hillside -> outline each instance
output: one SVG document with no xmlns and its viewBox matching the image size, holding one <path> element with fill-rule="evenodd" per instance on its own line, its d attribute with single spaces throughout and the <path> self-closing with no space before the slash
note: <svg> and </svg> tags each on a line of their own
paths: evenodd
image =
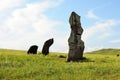
<svg viewBox="0 0 120 80">
<path fill-rule="evenodd" d="M 18 50 L 6 49 L 0 49 L 0 54 L 3 55 L 25 55 L 26 53 L 27 52 L 22 50 Z"/>
<path fill-rule="evenodd" d="M 109 48 L 111 49 L 103 49 L 91 52 L 89 52 L 87 53 L 96 54 L 109 55 L 115 55 L 120 54 L 120 49 L 115 49 Z"/>
<path fill-rule="evenodd" d="M 12 50 L 0 49 L 0 80 L 119 80 L 120 78 L 120 57 L 117 57 L 115 53 L 119 53 L 119 50 L 113 49 L 105 49 L 97 51 L 91 52 L 91 54 L 84 54 L 84 57 L 87 59 L 77 62 L 66 62 L 66 58 L 61 58 L 58 56 L 62 55 L 66 57 L 67 57 L 67 54 L 59 53 L 51 53 L 47 56 L 44 56 L 40 54 L 36 55 L 28 55 L 27 56 L 26 51 L 14 50 Z M 106 54 L 108 55 L 103 55 Z"/>
<path fill-rule="evenodd" d="M 96 54 L 109 55 L 113 55 L 120 54 L 120 49 L 115 49 L 109 48 L 111 49 L 103 49 L 95 51 L 89 52 L 84 53 L 86 54 L 90 54 L 88 53 L 92 54 Z M 0 54 L 14 55 L 25 55 L 27 51 L 22 50 L 18 50 L 6 49 L 0 49 Z M 52 52 L 55 53 L 57 52 Z M 38 53 L 39 53 L 39 52 L 38 51 Z M 59 51 L 59 53 L 60 53 L 60 52 Z M 63 54 L 63 53 L 62 52 L 62 54 Z"/>
</svg>

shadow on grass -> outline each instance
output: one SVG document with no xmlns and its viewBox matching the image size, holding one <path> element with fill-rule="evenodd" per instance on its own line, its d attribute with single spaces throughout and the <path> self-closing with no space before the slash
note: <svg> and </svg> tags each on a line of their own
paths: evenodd
<svg viewBox="0 0 120 80">
<path fill-rule="evenodd" d="M 62 58 L 66 58 L 66 56 L 60 55 L 57 57 Z"/>
<path fill-rule="evenodd" d="M 77 60 L 69 61 L 66 62 L 95 62 L 95 61 L 85 57 L 82 58 Z"/>
<path fill-rule="evenodd" d="M 95 61 L 85 57 L 83 57 L 83 58 L 78 60 L 77 62 L 95 62 Z"/>
</svg>

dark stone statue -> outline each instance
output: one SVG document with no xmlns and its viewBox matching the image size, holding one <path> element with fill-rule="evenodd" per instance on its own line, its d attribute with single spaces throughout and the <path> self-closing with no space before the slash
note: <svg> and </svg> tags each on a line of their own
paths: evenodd
<svg viewBox="0 0 120 80">
<path fill-rule="evenodd" d="M 71 31 L 70 37 L 69 37 L 68 41 L 69 47 L 69 51 L 68 55 L 67 62 L 72 61 L 77 61 L 83 58 L 84 47 L 84 43 L 81 39 L 81 36 L 83 32 L 83 28 L 82 28 L 80 20 L 80 16 L 74 12 L 72 12 L 70 17 L 69 20 Z"/>
<path fill-rule="evenodd" d="M 54 40 L 53 38 L 48 40 L 44 43 L 42 50 L 42 54 L 44 55 L 48 55 L 49 53 L 49 47 L 53 44 Z"/>
<path fill-rule="evenodd" d="M 37 54 L 37 52 L 38 46 L 36 45 L 32 45 L 27 52 L 27 54 Z"/>
</svg>

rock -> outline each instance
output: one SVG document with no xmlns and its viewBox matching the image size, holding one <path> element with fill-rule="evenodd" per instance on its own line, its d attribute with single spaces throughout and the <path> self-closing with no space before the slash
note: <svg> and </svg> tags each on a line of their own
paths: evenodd
<svg viewBox="0 0 120 80">
<path fill-rule="evenodd" d="M 117 54 L 117 57 L 119 57 L 119 54 Z"/>
<path fill-rule="evenodd" d="M 53 44 L 54 40 L 53 38 L 48 40 L 44 43 L 42 50 L 42 54 L 44 55 L 48 55 L 49 53 L 49 47 Z"/>
<path fill-rule="evenodd" d="M 32 45 L 27 52 L 27 54 L 37 54 L 37 52 L 38 46 L 36 45 Z"/>
<path fill-rule="evenodd" d="M 70 25 L 71 29 L 71 33 L 69 38 L 68 41 L 69 47 L 69 51 L 67 60 L 68 62 L 71 61 L 78 61 L 78 60 L 83 58 L 84 47 L 84 43 L 81 39 L 81 36 L 83 32 L 83 28 L 82 28 L 80 20 L 80 16 L 74 12 L 72 12 L 70 17 L 69 20 Z"/>
</svg>

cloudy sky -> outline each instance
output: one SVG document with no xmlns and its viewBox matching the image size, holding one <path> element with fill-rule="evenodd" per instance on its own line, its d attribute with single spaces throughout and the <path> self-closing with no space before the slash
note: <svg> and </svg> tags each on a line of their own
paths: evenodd
<svg viewBox="0 0 120 80">
<path fill-rule="evenodd" d="M 15 49 L 26 50 L 30 47 L 28 46 L 34 45 L 34 44 L 39 46 L 39 51 L 41 51 L 44 42 L 50 38 L 54 38 L 54 43 L 51 47 L 50 50 L 56 52 L 68 52 L 68 41 L 67 41 L 70 34 L 70 28 L 68 20 L 70 15 L 72 11 L 74 11 L 81 16 L 81 23 L 84 30 L 82 37 L 85 43 L 85 51 L 92 51 L 104 48 L 120 48 L 120 13 L 119 6 L 120 0 L 0 0 L 0 48 Z"/>
</svg>

